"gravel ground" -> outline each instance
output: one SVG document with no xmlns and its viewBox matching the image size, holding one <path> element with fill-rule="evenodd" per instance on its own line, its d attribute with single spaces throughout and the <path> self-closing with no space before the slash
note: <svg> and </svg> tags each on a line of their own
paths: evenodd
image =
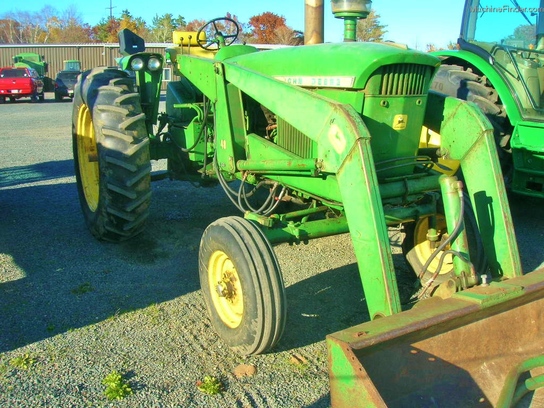
<svg viewBox="0 0 544 408">
<path fill-rule="evenodd" d="M 194 188 L 186 183 L 164 180 L 154 184 L 152 209 L 147 230 L 133 241 L 119 245 L 97 242 L 86 230 L 78 203 L 71 152 L 71 102 L 55 103 L 50 93 L 44 103 L 31 104 L 25 100 L 0 106 L 0 407 L 79 407 L 84 406 L 147 407 L 329 407 L 325 335 L 368 320 L 350 241 L 346 235 L 316 240 L 301 246 L 278 245 L 276 250 L 284 275 L 289 311 L 285 334 L 274 351 L 262 356 L 240 358 L 229 351 L 211 328 L 199 288 L 197 259 L 200 237 L 205 227 L 220 216 L 236 215 L 236 210 L 218 188 Z M 544 208 L 538 200 L 513 198 L 512 207 L 524 270 L 530 271 L 543 264 Z M 104 393 L 103 379 L 114 370 L 124 374 L 134 393 L 121 401 L 109 402 Z M 218 377 L 226 387 L 223 393 L 212 396 L 201 393 L 195 385 L 207 375 Z M 398 245 L 400 234 L 392 230 L 395 263 L 403 267 Z M 254 367 L 256 372 L 249 376 L 235 375 L 242 364 Z"/>
</svg>

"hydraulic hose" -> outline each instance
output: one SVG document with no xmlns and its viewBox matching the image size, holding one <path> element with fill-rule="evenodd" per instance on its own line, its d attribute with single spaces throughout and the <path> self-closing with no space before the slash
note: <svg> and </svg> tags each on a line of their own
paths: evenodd
<svg viewBox="0 0 544 408">
<path fill-rule="evenodd" d="M 460 201 L 460 210 L 459 217 L 456 223 L 453 231 L 433 252 L 424 265 L 418 276 L 419 281 L 423 277 L 431 263 L 445 247 L 451 243 L 459 233 L 463 224 L 464 210 L 464 196 L 463 189 L 458 189 L 458 194 Z M 447 253 L 450 253 L 468 263 L 472 269 L 474 269 L 473 265 L 461 253 L 451 250 L 443 252 L 439 260 L 439 263 L 436 270 L 431 278 L 423 285 L 423 289 L 418 296 L 418 298 L 422 298 L 427 290 L 437 277 L 442 267 L 444 258 Z"/>
</svg>

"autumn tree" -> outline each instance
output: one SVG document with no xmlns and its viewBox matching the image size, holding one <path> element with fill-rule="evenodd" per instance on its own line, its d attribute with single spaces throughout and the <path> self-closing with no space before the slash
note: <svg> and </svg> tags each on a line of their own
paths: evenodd
<svg viewBox="0 0 544 408">
<path fill-rule="evenodd" d="M 59 11 L 50 5 L 46 5 L 38 12 L 31 12 L 21 11 L 4 14 L 0 20 L 0 43 L 23 44 L 86 42 L 90 41 L 92 33 L 92 29 L 88 24 L 84 24 L 75 6 L 70 6 L 65 10 L 59 13 Z"/>
<path fill-rule="evenodd" d="M 114 43 L 118 42 L 118 35 L 119 31 L 126 28 L 145 39 L 150 36 L 150 35 L 145 22 L 142 18 L 134 18 L 129 11 L 130 10 L 123 10 L 120 18 L 110 17 L 112 18 L 103 18 L 94 28 L 97 40 L 101 42 L 110 43 Z"/>
<path fill-rule="evenodd" d="M 120 25 L 119 23 L 120 30 L 124 29 L 128 29 L 143 38 L 149 37 L 149 32 L 145 21 L 140 17 L 136 17 L 132 16 L 128 9 L 124 9 L 122 13 L 120 20 Z"/>
<path fill-rule="evenodd" d="M 103 18 L 94 28 L 95 34 L 98 41 L 104 43 L 110 43 L 118 41 L 117 33 L 119 32 L 120 22 L 117 18 Z"/>
<path fill-rule="evenodd" d="M 47 19 L 46 23 L 47 43 L 83 43 L 92 42 L 93 32 L 89 24 L 83 23 L 82 18 L 74 5 L 70 6 L 59 16 L 55 13 Z"/>
<path fill-rule="evenodd" d="M 286 25 L 285 17 L 269 12 L 264 12 L 264 13 L 251 17 L 248 24 L 247 42 L 253 43 L 270 44 L 281 44 L 298 45 L 303 43 L 303 34 L 299 31 L 294 30 Z"/>
<path fill-rule="evenodd" d="M 386 26 L 381 24 L 379 20 L 380 16 L 373 9 L 366 18 L 358 21 L 356 33 L 358 41 L 369 42 L 384 41 L 384 36 L 387 30 L 385 30 Z"/>
<path fill-rule="evenodd" d="M 207 21 L 202 19 L 196 19 L 192 20 L 188 23 L 187 24 L 185 28 L 188 31 L 197 31 L 207 23 Z"/>
<path fill-rule="evenodd" d="M 264 13 L 251 17 L 249 21 L 249 25 L 251 29 L 251 38 L 255 43 L 270 44 L 277 43 L 277 38 L 276 31 L 287 27 L 285 23 L 285 17 L 269 12 L 264 12 Z"/>
<path fill-rule="evenodd" d="M 243 33 L 244 29 L 244 25 L 239 20 L 237 16 L 227 12 L 225 18 L 219 18 L 211 24 L 209 21 L 198 19 L 193 20 L 188 23 L 185 28 L 186 31 L 198 31 L 203 28 L 208 42 L 213 39 L 216 34 L 216 30 L 222 34 L 228 36 L 233 36 L 238 33 L 235 43 L 240 43 L 244 41 Z M 227 38 L 227 44 L 231 44 L 234 38 L 234 37 Z"/>
<path fill-rule="evenodd" d="M 22 12 L 8 13 L 4 15 L 2 27 L 2 37 L 6 37 L 6 43 L 13 44 L 33 44 L 45 42 L 44 37 L 43 19 L 42 15 L 38 13 Z"/>
</svg>

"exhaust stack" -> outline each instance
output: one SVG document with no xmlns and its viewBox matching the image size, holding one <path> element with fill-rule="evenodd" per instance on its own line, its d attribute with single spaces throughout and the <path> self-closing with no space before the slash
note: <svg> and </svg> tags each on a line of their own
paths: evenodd
<svg viewBox="0 0 544 408">
<path fill-rule="evenodd" d="M 324 43 L 324 9 L 323 0 L 305 0 L 305 24 L 304 41 L 305 45 Z"/>
</svg>

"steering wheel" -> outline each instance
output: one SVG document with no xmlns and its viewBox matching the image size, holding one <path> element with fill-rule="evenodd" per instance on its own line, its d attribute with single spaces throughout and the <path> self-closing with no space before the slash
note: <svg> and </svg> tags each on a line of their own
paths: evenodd
<svg viewBox="0 0 544 408">
<path fill-rule="evenodd" d="M 223 46 L 227 46 L 232 44 L 238 37 L 239 31 L 239 27 L 238 23 L 234 20 L 230 18 L 225 17 L 223 18 L 219 18 L 213 19 L 209 21 L 203 26 L 199 29 L 196 36 L 198 45 L 202 48 L 206 50 L 210 49 L 214 44 L 217 47 L 212 49 L 218 49 Z M 216 23 L 220 21 L 224 23 L 224 22 L 228 22 L 233 24 L 235 28 L 235 32 L 232 34 L 223 34 L 219 29 Z M 200 33 L 205 32 L 213 30 L 213 39 L 207 39 L 204 41 L 200 39 Z M 213 28 L 209 27 L 213 24 Z"/>
</svg>

